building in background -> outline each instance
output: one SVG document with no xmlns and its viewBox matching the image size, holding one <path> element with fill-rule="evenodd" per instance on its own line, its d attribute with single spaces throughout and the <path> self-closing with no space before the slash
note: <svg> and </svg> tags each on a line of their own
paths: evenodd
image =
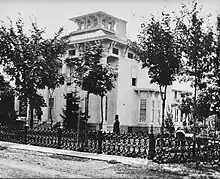
<svg viewBox="0 0 220 179">
<path fill-rule="evenodd" d="M 154 84 L 150 84 L 150 81 L 147 68 L 142 69 L 140 63 L 134 59 L 134 54 L 128 47 L 128 40 L 126 36 L 126 26 L 127 22 L 123 20 L 110 15 L 101 11 L 92 13 L 72 18 L 70 20 L 77 24 L 78 29 L 70 34 L 70 47 L 66 53 L 66 57 L 70 55 L 77 58 L 81 49 L 82 44 L 91 41 L 98 40 L 102 40 L 103 46 L 107 49 L 103 55 L 103 61 L 118 70 L 118 77 L 114 88 L 104 99 L 104 119 L 103 130 L 108 131 L 112 131 L 115 117 L 117 115 L 120 122 L 120 131 L 123 132 L 144 131 L 148 131 L 149 126 L 153 125 L 156 131 L 159 131 L 161 124 L 161 107 L 162 105 L 158 86 Z M 48 107 L 44 108 L 43 111 L 42 121 L 48 121 L 49 109 L 50 105 L 52 109 L 52 115 L 54 123 L 63 121 L 60 115 L 66 104 L 65 94 L 70 93 L 74 90 L 74 84 L 71 83 L 71 78 L 69 78 L 63 86 L 55 90 L 53 97 L 49 99 L 49 95 L 47 90 L 40 91 L 45 98 Z M 166 111 L 172 113 L 174 118 L 174 122 L 176 126 L 182 126 L 181 115 L 176 103 L 182 91 L 191 90 L 177 83 L 177 85 L 169 86 L 167 92 Z M 89 128 L 94 129 L 98 129 L 98 126 L 101 119 L 100 108 L 100 97 L 90 94 L 89 103 L 89 113 L 90 117 L 88 121 Z M 72 69 L 65 64 L 65 56 L 63 59 L 62 72 L 68 76 L 72 73 Z M 85 99 L 85 92 L 81 91 L 80 96 Z M 81 105 L 84 110 L 85 108 L 85 101 L 83 101 Z M 19 108 L 17 103 L 16 107 Z"/>
</svg>

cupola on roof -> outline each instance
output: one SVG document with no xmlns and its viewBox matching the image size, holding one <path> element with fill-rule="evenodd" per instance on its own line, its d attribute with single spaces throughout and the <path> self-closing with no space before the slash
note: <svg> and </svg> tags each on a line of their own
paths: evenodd
<svg viewBox="0 0 220 179">
<path fill-rule="evenodd" d="M 126 21 L 113 16 L 102 11 L 98 11 L 98 12 L 91 13 L 75 17 L 69 19 L 72 21 L 76 23 L 78 28 L 76 32 L 84 32 L 93 30 L 97 29 L 101 29 L 109 32 L 119 37 L 124 39 L 126 36 L 126 26 L 127 22 Z"/>
</svg>

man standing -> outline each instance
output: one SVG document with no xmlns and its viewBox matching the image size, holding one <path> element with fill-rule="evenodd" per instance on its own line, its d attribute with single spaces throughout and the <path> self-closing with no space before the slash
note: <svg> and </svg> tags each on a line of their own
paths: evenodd
<svg viewBox="0 0 220 179">
<path fill-rule="evenodd" d="M 113 127 L 113 133 L 118 134 L 120 134 L 120 128 L 119 127 L 120 123 L 118 119 L 118 115 L 115 116 L 115 121 Z"/>
</svg>

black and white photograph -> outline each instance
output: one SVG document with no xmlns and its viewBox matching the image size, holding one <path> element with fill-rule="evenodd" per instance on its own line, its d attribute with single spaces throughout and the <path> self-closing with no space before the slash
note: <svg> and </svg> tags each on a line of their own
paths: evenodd
<svg viewBox="0 0 220 179">
<path fill-rule="evenodd" d="M 0 178 L 96 178 L 171 179 L 220 179 L 220 0 L 78 0 L 0 0 Z"/>
</svg>

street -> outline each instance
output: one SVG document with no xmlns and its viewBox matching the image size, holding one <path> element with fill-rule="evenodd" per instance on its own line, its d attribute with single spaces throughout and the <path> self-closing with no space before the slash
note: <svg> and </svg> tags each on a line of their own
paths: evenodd
<svg viewBox="0 0 220 179">
<path fill-rule="evenodd" d="M 135 166 L 127 165 L 119 163 L 110 163 L 103 161 L 94 160 L 82 158 L 79 158 L 61 155 L 30 151 L 9 148 L 5 147 L 0 147 L 0 178 L 167 178 L 171 179 L 182 178 L 181 175 L 174 174 L 168 173 L 161 171 L 152 170 L 142 166 Z"/>
</svg>

